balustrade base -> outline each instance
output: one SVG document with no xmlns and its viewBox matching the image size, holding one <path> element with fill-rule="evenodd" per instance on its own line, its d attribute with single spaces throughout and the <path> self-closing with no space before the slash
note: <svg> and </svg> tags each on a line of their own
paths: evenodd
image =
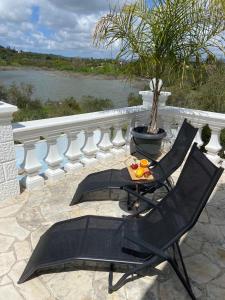
<svg viewBox="0 0 225 300">
<path fill-rule="evenodd" d="M 54 169 L 48 169 L 44 174 L 45 178 L 47 179 L 49 183 L 54 183 L 59 180 L 63 179 L 65 175 L 65 173 L 62 169 L 58 169 L 52 170 Z"/>
<path fill-rule="evenodd" d="M 109 160 L 113 158 L 113 154 L 111 152 L 99 151 L 98 153 L 97 151 L 96 158 L 100 161 L 104 161 Z"/>
<path fill-rule="evenodd" d="M 221 161 L 222 160 L 221 157 L 220 157 L 217 155 L 215 155 L 207 153 L 206 156 L 209 157 L 207 158 L 211 160 L 211 162 L 213 162 L 215 164 L 219 164 Z"/>
<path fill-rule="evenodd" d="M 83 164 L 79 163 L 81 162 L 72 163 L 68 162 L 70 163 L 66 163 L 65 167 L 64 165 L 64 170 L 69 173 L 71 173 L 81 170 L 83 168 Z"/>
<path fill-rule="evenodd" d="M 113 148 L 111 151 L 116 158 L 116 159 L 120 160 L 124 160 L 123 159 L 126 154 L 126 150 L 123 148 Z"/>
<path fill-rule="evenodd" d="M 128 155 L 130 154 L 130 144 L 126 144 L 124 147 L 124 150 L 127 156 Z"/>
<path fill-rule="evenodd" d="M 95 158 L 92 157 L 88 158 L 90 157 L 85 157 L 81 159 L 81 162 L 86 166 L 93 166 L 97 164 L 98 162 L 99 161 Z"/>
<path fill-rule="evenodd" d="M 223 160 L 222 165 L 222 166 L 225 170 L 225 160 Z"/>
<path fill-rule="evenodd" d="M 20 182 L 22 186 L 23 186 L 28 190 L 30 191 L 36 189 L 40 189 L 44 187 L 44 178 L 38 175 L 34 175 L 36 176 L 26 176 L 22 178 Z"/>
</svg>

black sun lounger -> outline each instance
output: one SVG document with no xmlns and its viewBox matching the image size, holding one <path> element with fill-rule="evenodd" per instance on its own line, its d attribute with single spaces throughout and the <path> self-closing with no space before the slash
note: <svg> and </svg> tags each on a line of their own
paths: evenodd
<svg viewBox="0 0 225 300">
<path fill-rule="evenodd" d="M 176 185 L 157 206 L 152 204 L 153 209 L 147 215 L 137 218 L 130 216 L 126 218 L 119 218 L 96 216 L 85 216 L 60 222 L 53 225 L 40 239 L 18 283 L 20 283 L 44 273 L 84 269 L 109 270 L 109 292 L 115 291 L 124 285 L 131 276 L 143 276 L 143 272 L 149 271 L 162 261 L 168 261 L 185 287 L 191 298 L 195 299 L 182 257 L 179 242 L 180 238 L 193 227 L 207 202 L 224 169 L 215 167 L 208 159 L 194 144 Z M 113 271 L 125 272 L 121 278 L 113 285 Z"/>
<path fill-rule="evenodd" d="M 176 139 L 170 151 L 158 162 L 154 161 L 152 170 L 155 180 L 151 182 L 140 182 L 135 184 L 131 179 L 127 167 L 120 170 L 116 169 L 110 169 L 88 175 L 79 185 L 73 198 L 70 205 L 73 205 L 81 202 L 97 200 L 106 200 L 110 199 L 114 200 L 112 190 L 117 189 L 123 189 L 123 187 L 128 186 L 134 189 L 138 186 L 138 191 L 146 193 L 153 193 L 157 189 L 164 186 L 168 189 L 171 188 L 169 178 L 181 165 L 193 141 L 198 129 L 189 124 L 185 119 L 176 138 Z"/>
</svg>

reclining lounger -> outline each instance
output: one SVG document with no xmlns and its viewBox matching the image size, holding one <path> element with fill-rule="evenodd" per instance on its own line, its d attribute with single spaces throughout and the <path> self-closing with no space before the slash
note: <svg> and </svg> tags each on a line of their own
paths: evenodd
<svg viewBox="0 0 225 300">
<path fill-rule="evenodd" d="M 140 192 L 149 193 L 153 193 L 157 189 L 163 186 L 171 188 L 171 185 L 168 178 L 180 167 L 191 145 L 198 130 L 191 125 L 185 120 L 184 120 L 176 139 L 171 149 L 159 162 L 153 161 L 154 166 L 151 170 L 153 173 L 155 180 L 151 182 L 149 181 L 144 182 L 142 181 L 136 183 Z M 127 167 L 120 170 L 116 169 L 110 169 L 88 175 L 79 185 L 73 198 L 70 205 L 73 205 L 81 202 L 97 200 L 106 200 L 110 199 L 115 200 L 110 190 L 119 189 L 123 189 L 124 186 L 129 186 L 134 189 L 137 187 L 131 179 Z"/>
<path fill-rule="evenodd" d="M 176 185 L 157 206 L 152 204 L 153 209 L 146 215 L 138 218 L 133 217 L 119 218 L 96 216 L 85 216 L 60 222 L 53 225 L 40 239 L 19 281 L 21 283 L 41 274 L 68 270 L 85 269 L 105 270 L 109 271 L 109 292 L 116 291 L 127 282 L 131 276 L 141 276 L 147 271 L 163 261 L 168 261 L 180 279 L 192 299 L 195 299 L 179 247 L 179 239 L 193 227 L 211 194 L 222 173 L 223 169 L 213 165 L 194 144 Z M 113 271 L 125 272 L 117 282 L 113 285 Z M 170 255 L 171 250 L 175 253 Z"/>
</svg>

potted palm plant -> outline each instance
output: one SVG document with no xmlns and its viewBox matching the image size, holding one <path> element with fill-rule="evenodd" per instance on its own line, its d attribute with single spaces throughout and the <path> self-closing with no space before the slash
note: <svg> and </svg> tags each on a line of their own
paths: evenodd
<svg viewBox="0 0 225 300">
<path fill-rule="evenodd" d="M 201 69 L 204 57 L 209 54 L 214 58 L 217 51 L 224 51 L 223 41 L 224 37 L 225 24 L 224 11 L 222 10 L 223 0 L 154 0 L 150 2 L 143 0 L 137 0 L 129 4 L 124 4 L 120 7 L 115 6 L 111 8 L 108 14 L 104 16 L 97 22 L 94 33 L 93 39 L 96 46 L 110 47 L 115 45 L 117 50 L 117 60 L 127 60 L 127 74 L 131 77 L 137 74 L 145 78 L 155 77 L 151 82 L 151 86 L 153 93 L 152 107 L 151 108 L 149 122 L 146 126 L 137 127 L 133 129 L 133 135 L 137 143 L 146 151 L 150 150 L 150 154 L 156 154 L 160 147 L 162 138 L 165 136 L 165 131 L 158 126 L 158 105 L 163 86 L 162 79 L 171 74 L 175 74 L 177 79 L 182 83 L 188 71 L 189 73 L 197 68 Z M 154 147 L 144 147 L 150 142 Z"/>
</svg>

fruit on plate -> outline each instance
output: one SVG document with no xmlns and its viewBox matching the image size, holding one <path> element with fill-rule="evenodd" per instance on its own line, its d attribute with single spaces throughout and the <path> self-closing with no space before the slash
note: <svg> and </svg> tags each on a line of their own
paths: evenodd
<svg viewBox="0 0 225 300">
<path fill-rule="evenodd" d="M 143 169 L 139 167 L 135 172 L 136 177 L 140 178 L 141 177 L 143 176 L 144 172 L 144 170 Z"/>
<path fill-rule="evenodd" d="M 131 164 L 130 167 L 135 170 L 138 168 L 138 163 L 135 162 Z"/>
<path fill-rule="evenodd" d="M 149 165 L 149 161 L 146 159 L 142 159 L 140 162 L 140 166 L 143 167 L 148 167 Z"/>
<path fill-rule="evenodd" d="M 151 174 L 152 173 L 148 170 L 146 171 L 145 171 L 143 175 L 144 175 L 145 178 L 148 178 Z"/>
</svg>

